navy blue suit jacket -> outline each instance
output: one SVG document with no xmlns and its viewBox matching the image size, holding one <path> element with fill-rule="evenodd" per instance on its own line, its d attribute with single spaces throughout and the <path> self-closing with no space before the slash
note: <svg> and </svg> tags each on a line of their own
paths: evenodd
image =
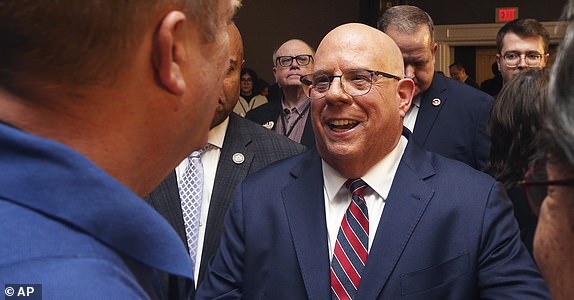
<svg viewBox="0 0 574 300">
<path fill-rule="evenodd" d="M 396 173 L 369 255 L 356 299 L 549 299 L 548 289 L 520 240 L 518 227 L 513 215 L 512 206 L 501 186 L 490 177 L 463 164 L 425 151 L 414 143 L 409 142 Z M 250 176 L 238 186 L 233 203 L 226 217 L 224 234 L 218 251 L 210 264 L 206 279 L 200 286 L 196 295 L 197 299 L 330 299 L 330 261 L 328 248 L 321 160 L 315 149 L 275 164 Z"/>
<path fill-rule="evenodd" d="M 481 169 L 490 157 L 490 138 L 487 133 L 487 125 L 494 99 L 485 93 L 460 82 L 435 73 L 431 86 L 423 95 L 413 133 L 414 140 L 428 150 L 465 163 L 476 169 Z"/>
</svg>

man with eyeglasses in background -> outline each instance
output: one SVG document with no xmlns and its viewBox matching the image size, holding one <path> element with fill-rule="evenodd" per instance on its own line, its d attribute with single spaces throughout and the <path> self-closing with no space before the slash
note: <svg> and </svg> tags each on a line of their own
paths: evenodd
<svg viewBox="0 0 574 300">
<path fill-rule="evenodd" d="M 422 145 L 425 149 L 465 163 L 476 169 L 482 169 L 490 155 L 490 139 L 486 131 L 486 126 L 491 108 L 494 101 L 491 96 L 458 81 L 447 78 L 443 75 L 435 72 L 435 61 L 437 46 L 434 40 L 434 25 L 430 16 L 423 10 L 415 6 L 405 5 L 399 5 L 386 10 L 379 21 L 378 28 L 390 36 L 397 44 L 401 50 L 403 57 L 406 77 L 412 78 L 415 83 L 415 95 L 413 99 L 413 104 L 405 116 L 404 123 L 407 128 L 413 132 L 413 139 Z"/>
<path fill-rule="evenodd" d="M 312 121 L 316 136 L 316 148 L 282 161 L 246 178 L 237 188 L 233 203 L 225 220 L 225 229 L 218 252 L 210 263 L 207 276 L 197 293 L 197 299 L 460 299 L 549 299 L 548 291 L 533 262 L 520 240 L 518 227 L 512 215 L 512 206 L 499 184 L 494 179 L 463 164 L 423 150 L 403 126 L 403 119 L 410 106 L 415 87 L 412 79 L 404 77 L 404 68 L 400 50 L 390 37 L 367 25 L 354 23 L 339 26 L 326 35 L 317 49 L 315 71 L 301 78 L 311 102 Z"/>
<path fill-rule="evenodd" d="M 262 125 L 267 128 L 287 137 L 296 142 L 300 143 L 309 148 L 314 146 L 315 141 L 311 121 L 309 117 L 310 103 L 309 99 L 305 96 L 300 79 L 301 76 L 311 73 L 313 71 L 314 57 L 314 51 L 308 44 L 301 40 L 295 39 L 285 41 L 273 54 L 273 73 L 276 81 L 282 92 L 274 95 L 269 94 L 269 102 L 259 107 L 248 112 L 246 118 Z"/>
<path fill-rule="evenodd" d="M 542 24 L 534 19 L 518 19 L 505 24 L 498 32 L 496 39 L 498 53 L 497 54 L 497 63 L 503 79 L 503 84 L 509 81 L 513 75 L 523 70 L 530 68 L 544 68 L 547 63 L 549 55 L 548 51 L 549 45 L 549 34 Z"/>
</svg>

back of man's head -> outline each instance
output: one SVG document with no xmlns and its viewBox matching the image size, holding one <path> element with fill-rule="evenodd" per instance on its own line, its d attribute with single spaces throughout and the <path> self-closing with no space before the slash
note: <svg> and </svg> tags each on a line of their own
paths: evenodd
<svg viewBox="0 0 574 300">
<path fill-rule="evenodd" d="M 545 52 L 548 52 L 549 45 L 549 41 L 550 37 L 548 32 L 541 23 L 534 19 L 518 19 L 507 23 L 498 31 L 496 39 L 497 49 L 500 54 L 504 46 L 502 41 L 507 33 L 511 32 L 522 38 L 535 37 L 539 36 L 542 37 Z"/>
<path fill-rule="evenodd" d="M 378 29 L 384 32 L 386 32 L 390 25 L 399 31 L 405 33 L 412 33 L 418 30 L 420 26 L 426 26 L 429 30 L 431 39 L 430 40 L 431 46 L 434 42 L 434 24 L 430 15 L 423 10 L 415 6 L 405 5 L 400 5 L 389 8 L 385 11 L 378 22 Z"/>
<path fill-rule="evenodd" d="M 111 1 L 87 0 L 83 1 L 65 0 L 61 1 L 43 0 L 32 1 L 6 0 L 0 2 L 0 81 L 0 86 L 14 93 L 25 91 L 31 82 L 39 82 L 58 85 L 81 86 L 114 82 L 116 76 L 122 65 L 130 64 L 134 50 L 144 42 L 142 33 L 160 19 L 167 6 L 178 7 L 193 17 L 202 26 L 206 39 L 213 39 L 216 23 L 214 11 L 217 5 L 205 1 L 165 0 Z"/>
</svg>

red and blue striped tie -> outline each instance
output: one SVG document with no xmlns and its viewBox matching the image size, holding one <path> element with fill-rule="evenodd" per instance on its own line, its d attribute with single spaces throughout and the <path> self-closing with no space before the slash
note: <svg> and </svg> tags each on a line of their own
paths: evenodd
<svg viewBox="0 0 574 300">
<path fill-rule="evenodd" d="M 346 184 L 349 187 L 352 194 L 352 200 L 344 216 L 337 236 L 337 240 L 334 249 L 334 254 L 331 263 L 331 283 L 332 299 L 354 299 L 361 279 L 362 272 L 366 263 L 368 255 L 369 223 L 368 212 L 363 194 L 362 194 L 367 185 L 362 179 L 349 179 Z"/>
</svg>

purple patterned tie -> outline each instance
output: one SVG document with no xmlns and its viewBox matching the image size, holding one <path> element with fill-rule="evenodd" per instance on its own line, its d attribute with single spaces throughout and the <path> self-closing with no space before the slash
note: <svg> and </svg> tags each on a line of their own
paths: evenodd
<svg viewBox="0 0 574 300">
<path fill-rule="evenodd" d="M 203 185 L 203 166 L 201 160 L 201 154 L 209 148 L 209 144 L 198 151 L 194 151 L 188 158 L 189 163 L 178 185 L 184 222 L 189 253 L 192 261 L 192 266 L 195 268 L 199 231 L 199 223 L 201 212 L 202 195 Z"/>
</svg>

